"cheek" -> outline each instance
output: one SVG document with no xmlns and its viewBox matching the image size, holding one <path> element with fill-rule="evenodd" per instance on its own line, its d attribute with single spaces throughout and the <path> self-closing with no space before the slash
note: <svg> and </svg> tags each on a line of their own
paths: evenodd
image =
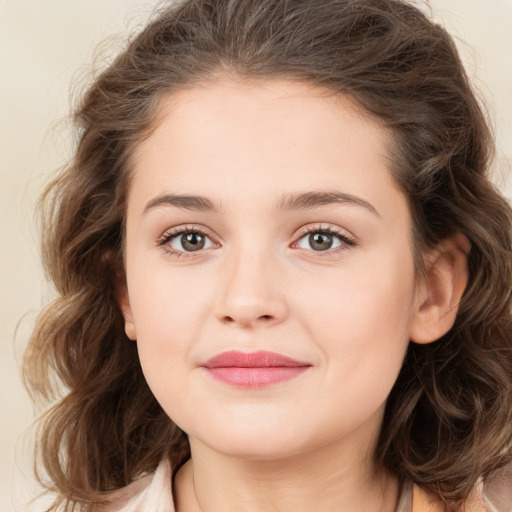
<svg viewBox="0 0 512 512">
<path fill-rule="evenodd" d="M 387 366 L 383 361 L 393 362 L 392 366 L 401 365 L 405 349 L 409 341 L 409 329 L 412 316 L 415 285 L 415 276 L 412 258 L 397 259 L 395 254 L 394 258 L 379 258 L 379 263 L 350 266 L 337 273 L 331 273 L 330 278 L 309 283 L 306 290 L 296 289 L 292 297 L 297 297 L 297 309 L 302 309 L 301 320 L 328 359 L 350 369 L 373 365 L 376 371 Z"/>
<path fill-rule="evenodd" d="M 351 421 L 355 426 L 361 418 L 368 417 L 383 407 L 400 371 L 409 342 L 409 329 L 414 291 L 414 272 L 412 266 L 388 265 L 376 272 L 369 268 L 364 272 L 357 271 L 344 272 L 337 276 L 333 276 L 329 284 L 323 287 L 311 287 L 305 302 L 301 321 L 322 355 L 324 372 L 321 385 L 332 393 L 313 397 L 318 409 L 331 410 L 333 415 L 340 414 L 332 420 L 333 426 Z M 338 407 L 333 408 L 333 396 Z M 297 290 L 296 297 L 302 293 Z"/>
<path fill-rule="evenodd" d="M 137 334 L 137 347 L 141 366 L 146 380 L 153 394 L 170 417 L 181 425 L 182 418 L 187 416 L 191 401 L 187 385 L 190 373 L 193 369 L 191 354 L 199 336 L 202 319 L 208 309 L 205 305 L 207 298 L 208 288 L 198 280 L 171 275 L 167 272 L 157 272 L 153 270 L 140 280 L 134 280 L 134 298 L 132 307 Z"/>
<path fill-rule="evenodd" d="M 130 301 L 138 330 L 160 326 L 166 330 L 173 325 L 179 325 L 181 329 L 189 330 L 194 328 L 200 318 L 200 312 L 204 307 L 204 302 L 210 300 L 211 290 L 204 272 L 192 267 L 175 268 L 166 264 L 165 260 L 153 264 L 148 263 L 137 266 L 135 261 L 134 270 L 131 274 L 132 279 L 129 283 Z"/>
<path fill-rule="evenodd" d="M 202 323 L 210 308 L 212 292 L 207 280 L 197 272 L 189 272 L 181 270 L 173 271 L 164 265 L 149 266 L 142 274 L 132 274 L 133 278 L 129 285 L 131 306 L 136 329 L 138 348 L 144 372 L 151 372 L 152 368 L 162 367 L 162 371 L 183 367 L 194 342 L 199 337 Z"/>
</svg>

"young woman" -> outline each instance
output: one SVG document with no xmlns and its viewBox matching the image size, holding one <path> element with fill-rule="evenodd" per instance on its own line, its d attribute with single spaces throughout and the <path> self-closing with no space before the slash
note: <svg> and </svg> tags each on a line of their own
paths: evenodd
<svg viewBox="0 0 512 512">
<path fill-rule="evenodd" d="M 61 384 L 67 391 L 42 420 L 39 443 L 43 479 L 56 496 L 54 510 L 123 511 L 328 511 L 407 512 L 511 509 L 508 465 L 512 432 L 511 285 L 511 210 L 487 179 L 492 139 L 449 35 L 409 4 L 395 0 L 184 0 L 162 10 L 88 90 L 76 115 L 79 137 L 74 160 L 45 193 L 44 261 L 60 296 L 41 314 L 25 357 L 25 374 L 32 391 L 49 399 Z"/>
</svg>

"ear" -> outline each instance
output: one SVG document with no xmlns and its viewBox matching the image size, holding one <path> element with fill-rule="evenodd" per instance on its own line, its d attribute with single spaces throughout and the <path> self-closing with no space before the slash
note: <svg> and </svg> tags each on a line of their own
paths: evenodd
<svg viewBox="0 0 512 512">
<path fill-rule="evenodd" d="M 124 319 L 125 325 L 125 332 L 129 339 L 136 340 L 136 333 L 131 306 L 130 305 L 128 292 L 127 288 L 126 283 L 117 285 L 117 291 L 116 289 L 117 301 L 120 309 Z"/>
<path fill-rule="evenodd" d="M 410 332 L 411 341 L 422 344 L 433 342 L 448 332 L 452 327 L 455 321 L 460 301 L 467 284 L 469 275 L 467 259 L 470 249 L 470 244 L 467 238 L 462 234 L 458 234 L 453 237 L 444 241 L 426 257 L 425 266 L 425 275 L 420 283 L 418 283 Z"/>
</svg>

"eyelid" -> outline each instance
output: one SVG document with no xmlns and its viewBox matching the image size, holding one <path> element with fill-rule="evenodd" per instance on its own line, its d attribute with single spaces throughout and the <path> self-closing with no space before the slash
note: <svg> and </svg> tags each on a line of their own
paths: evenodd
<svg viewBox="0 0 512 512">
<path fill-rule="evenodd" d="M 300 228 L 295 236 L 295 240 L 291 245 L 292 248 L 299 249 L 309 252 L 315 257 L 321 257 L 336 254 L 358 244 L 356 237 L 340 227 L 334 225 L 322 223 L 316 224 L 309 224 Z M 156 245 L 163 248 L 169 254 L 178 257 L 190 257 L 199 256 L 212 248 L 201 249 L 197 251 L 184 251 L 175 249 L 170 247 L 169 242 L 181 235 L 188 232 L 198 233 L 208 238 L 217 249 L 221 245 L 209 229 L 200 225 L 188 224 L 173 227 L 166 230 L 156 241 Z M 339 246 L 321 251 L 310 250 L 298 247 L 298 242 L 307 235 L 318 232 L 329 234 L 339 238 L 341 242 Z"/>
<path fill-rule="evenodd" d="M 208 229 L 203 226 L 188 224 L 186 225 L 180 225 L 166 230 L 156 241 L 156 245 L 163 248 L 168 253 L 172 255 L 181 257 L 182 256 L 189 257 L 198 256 L 204 253 L 209 248 L 196 251 L 184 251 L 175 249 L 170 247 L 169 242 L 181 235 L 191 232 L 194 233 L 198 233 L 208 238 L 214 246 L 218 247 L 221 245 L 214 239 L 216 238 Z"/>
<path fill-rule="evenodd" d="M 300 229 L 295 238 L 295 240 L 291 246 L 293 248 L 301 249 L 313 253 L 315 257 L 322 257 L 322 255 L 331 255 L 357 245 L 357 241 L 356 237 L 345 230 L 334 225 L 322 223 L 317 223 L 319 224 L 308 225 Z M 299 247 L 298 242 L 306 236 L 312 233 L 317 233 L 317 232 L 329 234 L 339 238 L 342 242 L 340 246 L 322 251 L 307 250 Z"/>
<path fill-rule="evenodd" d="M 299 238 L 307 234 L 314 232 L 326 232 L 341 236 L 351 240 L 355 243 L 357 238 L 347 230 L 335 225 L 329 223 L 323 222 L 318 222 L 316 223 L 310 223 L 302 227 L 297 231 L 296 238 Z"/>
</svg>

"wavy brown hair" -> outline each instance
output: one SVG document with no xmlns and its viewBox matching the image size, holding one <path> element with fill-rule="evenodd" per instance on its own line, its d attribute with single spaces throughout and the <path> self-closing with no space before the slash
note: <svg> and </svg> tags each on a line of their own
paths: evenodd
<svg viewBox="0 0 512 512">
<path fill-rule="evenodd" d="M 189 455 L 186 435 L 169 419 L 150 392 L 140 368 L 136 347 L 124 334 L 124 323 L 116 301 L 116 289 L 122 280 L 123 219 L 133 151 L 150 130 L 162 97 L 225 72 L 243 79 L 257 78 L 297 80 L 350 96 L 390 131 L 396 181 L 409 199 L 414 228 L 412 236 L 418 268 L 425 251 L 460 232 L 471 242 L 469 261 L 470 278 L 453 329 L 441 339 L 429 345 L 410 344 L 402 370 L 388 400 L 385 419 L 375 456 L 377 462 L 390 470 L 401 480 L 410 479 L 442 498 L 449 510 L 455 510 L 481 475 L 486 476 L 511 460 L 512 412 L 511 267 L 511 209 L 490 182 L 488 173 L 493 144 L 488 125 L 463 69 L 452 38 L 418 9 L 399 0 L 185 0 L 165 7 L 88 88 L 75 115 L 78 139 L 74 160 L 50 184 L 43 196 L 43 260 L 50 280 L 54 283 L 58 296 L 40 315 L 24 358 L 24 374 L 33 396 L 56 401 L 41 421 L 37 447 L 47 486 L 59 493 L 58 503 L 66 509 L 92 509 L 111 491 L 126 485 L 142 473 L 150 471 L 167 455 L 176 469 Z"/>
</svg>

